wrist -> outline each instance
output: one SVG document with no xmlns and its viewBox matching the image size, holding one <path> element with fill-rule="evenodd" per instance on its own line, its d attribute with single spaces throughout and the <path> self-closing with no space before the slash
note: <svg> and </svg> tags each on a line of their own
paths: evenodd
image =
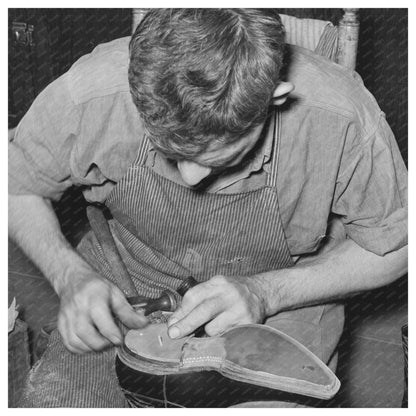
<svg viewBox="0 0 416 416">
<path fill-rule="evenodd" d="M 293 281 L 293 268 L 289 269 L 282 269 L 258 274 L 252 277 L 250 282 L 251 290 L 253 291 L 263 304 L 266 317 L 271 316 L 288 309 L 292 309 L 294 301 L 290 295 L 290 282 Z"/>
<path fill-rule="evenodd" d="M 66 253 L 64 258 L 65 260 L 61 262 L 59 270 L 50 280 L 55 290 L 59 297 L 67 290 L 85 281 L 90 279 L 95 272 L 87 262 L 75 252 L 73 251 Z"/>
</svg>

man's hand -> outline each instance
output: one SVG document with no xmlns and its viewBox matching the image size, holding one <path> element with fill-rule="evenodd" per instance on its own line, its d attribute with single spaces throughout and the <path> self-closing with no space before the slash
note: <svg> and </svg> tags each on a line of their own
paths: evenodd
<svg viewBox="0 0 416 416">
<path fill-rule="evenodd" d="M 123 294 L 118 288 L 95 272 L 91 267 L 68 242 L 62 234 L 59 223 L 50 201 L 35 195 L 9 195 L 9 234 L 23 249 L 28 256 L 32 259 L 52 285 L 61 300 L 61 305 L 58 320 L 58 328 L 63 338 L 64 343 L 70 351 L 79 353 L 102 349 L 111 344 L 119 344 L 122 340 L 122 335 L 114 320 L 114 316 L 130 328 L 139 328 L 147 325 L 147 320 L 143 315 L 136 313 L 128 303 Z"/>
<path fill-rule="evenodd" d="M 121 291 L 112 283 L 103 279 L 92 270 L 88 275 L 84 275 L 80 278 L 75 278 L 65 286 L 61 293 L 61 305 L 58 320 L 58 329 L 68 350 L 75 353 L 81 353 L 101 350 L 112 344 L 117 345 L 122 344 L 122 333 L 114 321 L 114 316 L 130 328 L 140 328 L 145 326 L 148 322 L 144 315 L 135 312 Z"/>
<path fill-rule="evenodd" d="M 200 284 L 194 287 L 187 292 L 184 297 L 181 305 L 172 315 L 168 322 L 169 328 L 169 337 L 176 338 L 182 337 L 191 333 L 199 327 L 205 324 L 205 332 L 210 336 L 215 335 L 235 325 L 253 323 L 262 323 L 265 317 L 265 307 L 262 299 L 259 295 L 258 289 L 250 278 L 236 278 L 220 276 L 215 276 L 208 281 Z"/>
</svg>

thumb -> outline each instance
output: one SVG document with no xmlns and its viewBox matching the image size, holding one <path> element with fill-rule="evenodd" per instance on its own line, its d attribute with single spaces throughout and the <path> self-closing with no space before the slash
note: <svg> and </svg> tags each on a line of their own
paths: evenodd
<svg viewBox="0 0 416 416">
<path fill-rule="evenodd" d="M 117 287 L 113 287 L 111 293 L 111 307 L 114 313 L 120 320 L 124 324 L 129 328 L 134 329 L 143 328 L 149 323 L 148 319 L 144 316 L 143 312 L 136 312 L 133 308 L 128 302 L 124 295 Z"/>
</svg>

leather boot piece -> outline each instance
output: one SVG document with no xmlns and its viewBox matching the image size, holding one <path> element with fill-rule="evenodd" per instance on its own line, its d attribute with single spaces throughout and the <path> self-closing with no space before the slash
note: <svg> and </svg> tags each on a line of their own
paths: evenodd
<svg viewBox="0 0 416 416">
<path fill-rule="evenodd" d="M 157 323 L 140 330 L 130 330 L 125 337 L 124 345 L 118 351 L 119 360 L 117 371 L 121 387 L 134 392 L 134 377 L 139 376 L 143 385 L 145 373 L 155 380 L 160 376 L 175 376 L 183 375 L 182 380 L 187 382 L 182 387 L 190 396 L 194 396 L 192 374 L 196 375 L 195 379 L 200 383 L 203 375 L 194 373 L 206 372 L 207 376 L 205 389 L 217 389 L 223 396 L 228 390 L 231 394 L 237 385 L 245 387 L 245 391 L 251 386 L 259 386 L 255 396 L 270 400 L 275 390 L 321 399 L 331 399 L 340 388 L 340 382 L 332 371 L 317 357 L 299 342 L 282 332 L 268 326 L 255 324 L 236 326 L 217 336 L 198 338 L 194 336 L 175 340 L 168 336 L 166 323 Z M 179 388 L 180 377 L 176 377 L 175 390 Z M 220 373 L 212 379 L 213 371 Z M 137 372 L 131 371 L 129 375 L 128 367 Z M 204 385 L 203 381 L 199 388 Z M 165 391 L 165 395 L 170 393 Z"/>
</svg>

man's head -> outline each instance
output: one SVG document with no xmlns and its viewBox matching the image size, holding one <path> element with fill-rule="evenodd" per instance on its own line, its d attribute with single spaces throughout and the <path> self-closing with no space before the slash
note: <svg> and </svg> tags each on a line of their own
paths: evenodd
<svg viewBox="0 0 416 416">
<path fill-rule="evenodd" d="M 231 144 L 258 128 L 265 120 L 275 90 L 278 84 L 284 46 L 284 30 L 278 15 L 271 9 L 156 9 L 148 12 L 134 34 L 130 44 L 130 58 L 129 79 L 132 95 L 150 139 L 155 146 L 166 155 L 179 160 L 193 160 L 217 144 Z"/>
</svg>

